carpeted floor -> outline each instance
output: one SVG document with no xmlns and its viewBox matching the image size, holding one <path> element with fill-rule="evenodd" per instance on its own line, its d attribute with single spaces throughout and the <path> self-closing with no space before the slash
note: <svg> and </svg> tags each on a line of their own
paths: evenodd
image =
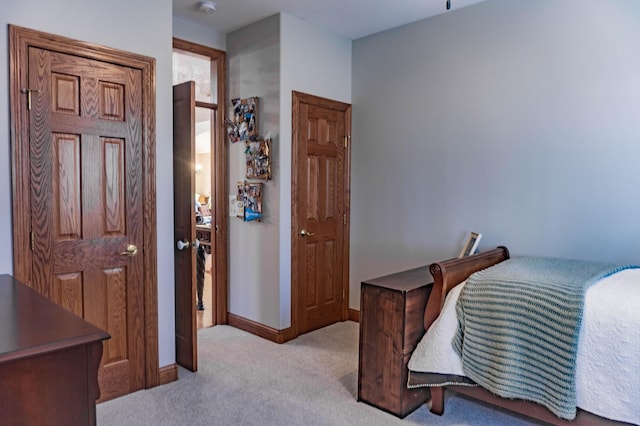
<svg viewBox="0 0 640 426">
<path fill-rule="evenodd" d="M 199 370 L 196 374 L 180 368 L 178 381 L 151 389 L 141 391 L 100 404 L 97 408 L 98 425 L 319 425 L 383 425 L 406 424 L 437 425 L 529 425 L 534 424 L 515 416 L 454 395 L 448 396 L 445 415 L 441 417 L 433 415 L 423 406 L 402 420 L 366 404 L 357 402 L 358 324 L 353 322 L 342 322 L 304 335 L 293 341 L 279 345 L 229 326 L 219 326 L 198 331 L 199 357 Z"/>
</svg>

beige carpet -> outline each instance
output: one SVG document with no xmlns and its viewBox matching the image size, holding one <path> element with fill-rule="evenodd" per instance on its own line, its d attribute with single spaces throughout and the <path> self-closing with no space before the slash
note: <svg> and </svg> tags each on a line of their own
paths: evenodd
<svg viewBox="0 0 640 426">
<path fill-rule="evenodd" d="M 199 330 L 199 371 L 195 374 L 180 368 L 178 381 L 149 390 L 145 390 L 97 405 L 98 425 L 382 425 L 407 424 L 442 425 L 532 425 L 523 419 L 456 396 L 447 397 L 446 414 L 441 417 L 430 414 L 426 407 L 421 407 L 403 420 L 363 403 L 357 402 L 358 324 L 353 322 L 343 322 L 304 335 L 293 341 L 279 345 L 228 326 L 221 326 Z"/>
</svg>

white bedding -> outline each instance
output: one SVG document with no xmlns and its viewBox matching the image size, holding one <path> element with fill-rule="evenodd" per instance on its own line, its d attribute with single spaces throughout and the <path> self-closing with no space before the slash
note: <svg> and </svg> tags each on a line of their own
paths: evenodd
<svg viewBox="0 0 640 426">
<path fill-rule="evenodd" d="M 610 276 L 593 285 L 586 291 L 584 311 L 579 339 L 576 366 L 576 394 L 578 407 L 603 417 L 640 425 L 640 269 L 627 269 Z M 452 289 L 446 299 L 442 312 L 419 343 L 408 364 L 409 370 L 434 373 L 464 375 L 461 361 L 451 343 L 457 329 L 455 306 L 464 283 Z"/>
</svg>

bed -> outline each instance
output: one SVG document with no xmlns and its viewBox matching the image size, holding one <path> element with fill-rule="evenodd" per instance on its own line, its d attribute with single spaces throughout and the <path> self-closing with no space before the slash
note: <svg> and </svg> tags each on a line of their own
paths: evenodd
<svg viewBox="0 0 640 426">
<path fill-rule="evenodd" d="M 450 343 L 457 339 L 475 343 L 473 335 L 462 333 L 462 339 L 457 334 L 459 310 L 466 312 L 461 317 L 471 317 L 457 300 L 466 284 L 485 272 L 514 262 L 505 246 L 471 256 L 434 263 L 428 268 L 435 281 L 427 303 L 423 319 L 425 332 L 408 362 L 409 375 L 408 388 L 428 387 L 431 393 L 430 410 L 436 414 L 443 414 L 445 389 L 453 391 L 548 423 L 560 425 L 592 424 L 640 424 L 640 313 L 640 269 L 632 267 L 621 267 L 601 276 L 585 289 L 584 304 L 578 325 L 580 333 L 576 335 L 575 373 L 575 412 L 573 416 L 559 415 L 553 407 L 513 397 L 501 397 L 479 385 L 467 376 L 472 376 L 482 383 L 475 369 L 475 364 L 469 364 L 466 353 L 461 357 L 460 341 L 457 349 Z M 486 387 L 495 391 L 490 382 Z"/>
</svg>

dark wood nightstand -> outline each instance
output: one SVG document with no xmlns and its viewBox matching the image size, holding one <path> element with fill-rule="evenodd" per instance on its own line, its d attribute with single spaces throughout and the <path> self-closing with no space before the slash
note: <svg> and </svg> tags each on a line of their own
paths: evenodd
<svg viewBox="0 0 640 426">
<path fill-rule="evenodd" d="M 362 401 L 402 418 L 417 408 L 431 397 L 428 388 L 407 389 L 408 370 L 407 365 L 411 354 L 425 331 L 423 325 L 423 317 L 427 300 L 432 288 L 432 279 L 427 266 L 413 269 L 390 275 L 361 282 L 360 329 L 358 383 L 358 401 Z"/>
</svg>

